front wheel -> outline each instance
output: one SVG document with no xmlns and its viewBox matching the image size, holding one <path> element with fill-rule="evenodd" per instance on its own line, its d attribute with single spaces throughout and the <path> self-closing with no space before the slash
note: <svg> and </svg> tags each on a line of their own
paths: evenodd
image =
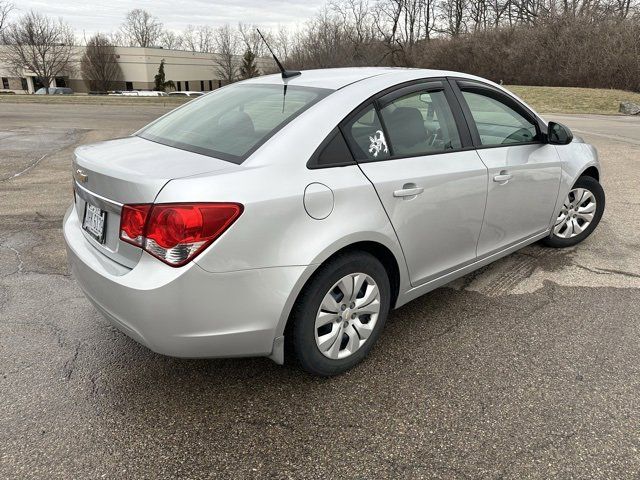
<svg viewBox="0 0 640 480">
<path fill-rule="evenodd" d="M 541 241 L 546 245 L 555 248 L 569 247 L 578 244 L 589 236 L 597 226 L 603 214 L 605 206 L 605 193 L 600 183 L 592 177 L 583 176 L 578 179 L 573 187 L 569 192 L 560 211 L 550 235 Z"/>
<path fill-rule="evenodd" d="M 321 267 L 304 289 L 295 306 L 290 319 L 289 347 L 300 364 L 307 372 L 322 376 L 332 376 L 352 368 L 366 356 L 379 336 L 389 311 L 391 291 L 390 284 L 385 268 L 377 258 L 365 252 L 351 252 L 338 256 Z"/>
</svg>

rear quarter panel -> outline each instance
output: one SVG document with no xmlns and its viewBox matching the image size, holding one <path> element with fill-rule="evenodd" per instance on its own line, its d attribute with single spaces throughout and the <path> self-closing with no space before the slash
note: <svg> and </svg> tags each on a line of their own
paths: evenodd
<svg viewBox="0 0 640 480">
<path fill-rule="evenodd" d="M 398 259 L 403 259 L 395 234 L 373 188 L 356 165 L 329 169 L 302 171 L 295 174 L 283 167 L 258 167 L 223 175 L 173 180 L 161 192 L 155 202 L 204 201 L 232 201 L 244 204 L 244 212 L 229 230 L 195 260 L 200 266 L 210 272 L 226 272 L 239 270 L 285 266 L 319 264 L 337 250 L 354 242 L 367 240 L 381 243 L 391 250 Z M 322 183 L 333 191 L 333 209 L 326 219 L 316 220 L 307 214 L 303 201 L 304 189 L 312 182 Z"/>
</svg>

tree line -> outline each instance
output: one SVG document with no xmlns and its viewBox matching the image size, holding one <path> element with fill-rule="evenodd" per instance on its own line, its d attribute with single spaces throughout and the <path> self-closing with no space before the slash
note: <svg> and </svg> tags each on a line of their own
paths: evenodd
<svg viewBox="0 0 640 480">
<path fill-rule="evenodd" d="M 507 83 L 619 88 L 640 91 L 640 0 L 329 0 L 315 16 L 295 31 L 262 29 L 269 42 L 283 62 L 291 68 L 319 68 L 373 65 L 436 68 L 464 71 Z M 227 83 L 258 74 L 255 59 L 268 53 L 253 25 L 224 26 L 190 25 L 181 32 L 166 29 L 159 19 L 146 10 L 136 9 L 129 11 L 119 28 L 112 33 L 101 33 L 77 42 L 71 29 L 63 20 L 54 20 L 32 11 L 10 22 L 13 6 L 5 0 L 0 0 L 0 39 L 5 45 L 3 56 L 6 63 L 27 66 L 40 76 L 45 77 L 69 67 L 66 53 L 74 42 L 87 45 L 81 68 L 88 78 L 118 76 L 111 65 L 116 46 L 159 47 L 212 53 L 214 72 Z M 238 55 L 244 55 L 243 62 L 238 62 Z M 34 62 L 25 61 L 34 56 Z"/>
<path fill-rule="evenodd" d="M 294 68 L 321 68 L 345 66 L 382 65 L 441 69 L 467 72 L 505 83 L 528 85 L 573 86 L 612 88 L 640 91 L 640 1 L 634 0 L 333 0 L 293 38 L 287 50 L 287 61 Z"/>
</svg>

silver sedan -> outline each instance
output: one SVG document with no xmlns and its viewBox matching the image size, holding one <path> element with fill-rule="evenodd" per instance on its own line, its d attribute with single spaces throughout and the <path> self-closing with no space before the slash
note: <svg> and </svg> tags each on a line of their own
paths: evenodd
<svg viewBox="0 0 640 480">
<path fill-rule="evenodd" d="M 115 327 L 158 353 L 182 357 L 267 356 L 282 364 L 286 355 L 312 374 L 328 376 L 345 371 L 364 359 L 381 333 L 390 310 L 537 240 L 551 247 L 573 246 L 588 237 L 599 223 L 605 204 L 597 152 L 559 123 L 546 122 L 521 100 L 493 82 L 461 73 L 416 69 L 356 68 L 308 71 L 296 76 L 266 76 L 230 85 L 183 105 L 129 137 L 77 148 L 73 162 L 75 201 L 64 218 L 64 232 L 71 270 L 89 299 Z"/>
</svg>

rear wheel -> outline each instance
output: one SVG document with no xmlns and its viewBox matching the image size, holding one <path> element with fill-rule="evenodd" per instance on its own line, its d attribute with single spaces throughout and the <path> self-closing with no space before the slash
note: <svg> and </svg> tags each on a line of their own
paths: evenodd
<svg viewBox="0 0 640 480">
<path fill-rule="evenodd" d="M 588 237 L 598 225 L 604 211 L 605 203 L 605 196 L 603 188 L 598 181 L 591 177 L 585 176 L 579 178 L 565 199 L 550 235 L 542 240 L 545 245 L 556 248 L 562 248 L 576 245 Z"/>
<path fill-rule="evenodd" d="M 336 375 L 351 368 L 362 360 L 372 348 L 384 325 L 390 306 L 390 284 L 385 268 L 374 256 L 363 252 L 353 252 L 340 255 L 321 267 L 308 284 L 299 298 L 292 313 L 289 340 L 289 348 L 303 368 L 310 373 L 322 376 Z"/>
</svg>

